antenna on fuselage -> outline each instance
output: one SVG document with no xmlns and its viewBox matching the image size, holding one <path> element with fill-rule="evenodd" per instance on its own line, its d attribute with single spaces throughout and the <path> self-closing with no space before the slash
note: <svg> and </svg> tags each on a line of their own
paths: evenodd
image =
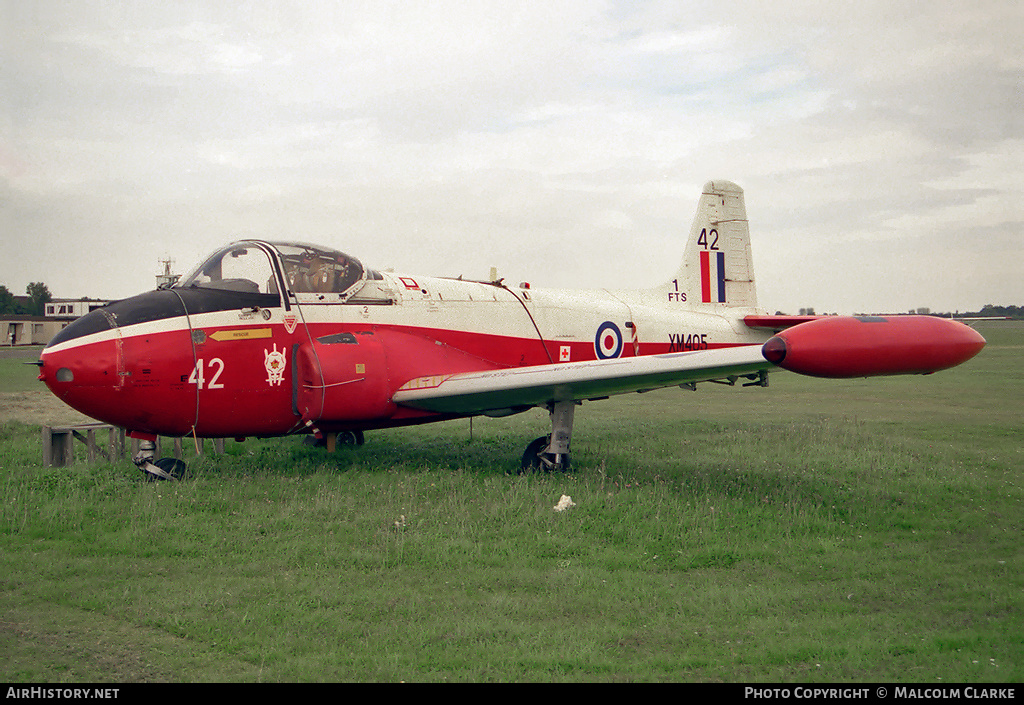
<svg viewBox="0 0 1024 705">
<path fill-rule="evenodd" d="M 160 289 L 168 288 L 177 282 L 181 275 L 172 273 L 171 269 L 173 262 L 172 258 L 167 257 L 157 261 L 163 266 L 163 272 L 156 275 L 157 288 Z"/>
</svg>

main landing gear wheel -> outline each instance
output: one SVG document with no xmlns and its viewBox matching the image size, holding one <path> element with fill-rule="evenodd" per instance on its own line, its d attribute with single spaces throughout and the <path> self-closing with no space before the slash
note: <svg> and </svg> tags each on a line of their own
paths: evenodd
<svg viewBox="0 0 1024 705">
<path fill-rule="evenodd" d="M 562 401 L 549 404 L 549 414 L 552 426 L 552 433 L 548 436 L 543 436 L 535 440 L 529 445 L 524 453 L 521 464 L 521 472 L 540 470 L 546 472 L 567 472 L 570 468 L 570 444 L 576 401 Z"/>
<path fill-rule="evenodd" d="M 550 436 L 541 436 L 528 445 L 522 457 L 519 473 L 541 472 L 568 472 L 570 468 L 570 457 L 568 453 L 557 455 L 547 451 L 550 446 Z"/>
<path fill-rule="evenodd" d="M 365 441 L 363 430 L 355 430 L 353 431 L 341 431 L 336 434 L 336 446 L 354 447 L 363 445 Z M 320 448 L 327 447 L 328 442 L 326 437 L 318 438 L 311 436 L 306 436 L 303 440 L 304 444 Z"/>
<path fill-rule="evenodd" d="M 362 430 L 356 430 L 354 431 L 345 431 L 337 433 L 337 444 L 341 446 L 362 446 L 364 443 L 364 435 Z"/>
</svg>

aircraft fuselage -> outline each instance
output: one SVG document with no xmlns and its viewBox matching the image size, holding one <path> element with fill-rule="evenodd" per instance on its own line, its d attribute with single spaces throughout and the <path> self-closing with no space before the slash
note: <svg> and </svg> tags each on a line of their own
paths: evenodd
<svg viewBox="0 0 1024 705">
<path fill-rule="evenodd" d="M 189 286 L 154 291 L 114 303 L 79 319 L 59 334 L 41 354 L 41 377 L 58 397 L 89 416 L 138 432 L 163 435 L 232 436 L 272 436 L 305 431 L 306 422 L 316 422 L 321 430 L 378 428 L 437 420 L 440 415 L 397 405 L 391 400 L 396 389 L 421 376 L 711 349 L 763 343 L 771 334 L 747 328 L 740 320 L 744 310 L 729 309 L 730 316 L 673 308 L 673 299 L 682 304 L 687 293 L 545 290 L 491 283 L 375 272 L 354 294 L 290 290 L 285 268 L 272 245 L 244 241 L 233 246 L 267 256 L 267 273 L 278 285 L 237 287 Z"/>
</svg>

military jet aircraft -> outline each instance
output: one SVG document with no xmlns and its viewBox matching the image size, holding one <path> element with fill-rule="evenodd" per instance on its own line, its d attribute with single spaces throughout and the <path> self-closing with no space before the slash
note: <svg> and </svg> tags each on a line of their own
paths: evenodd
<svg viewBox="0 0 1024 705">
<path fill-rule="evenodd" d="M 926 374 L 957 365 L 979 353 L 986 341 L 967 325 L 931 316 L 778 316 L 758 309 L 743 190 L 728 180 L 705 184 L 677 274 L 662 285 L 642 290 L 563 290 L 376 271 L 349 255 L 330 248 L 296 242 L 238 241 L 219 249 L 176 284 L 107 305 L 67 325 L 41 353 L 39 378 L 63 401 L 86 415 L 123 428 L 141 441 L 136 464 L 154 477 L 173 478 L 184 469 L 180 461 L 154 458 L 155 436 L 235 437 L 307 434 L 326 441 L 361 444 L 366 430 L 426 423 L 476 415 L 503 416 L 542 406 L 550 412 L 551 430 L 528 445 L 520 463 L 524 469 L 567 470 L 575 407 L 613 395 L 709 381 L 767 386 L 768 374 L 778 368 L 820 377 Z"/>
</svg>

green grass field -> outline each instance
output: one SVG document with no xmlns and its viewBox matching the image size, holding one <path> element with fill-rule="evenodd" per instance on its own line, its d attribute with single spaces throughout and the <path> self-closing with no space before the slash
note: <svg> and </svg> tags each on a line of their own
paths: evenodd
<svg viewBox="0 0 1024 705">
<path fill-rule="evenodd" d="M 1015 682 L 1024 678 L 1024 555 L 1019 537 L 1024 517 L 1024 322 L 979 323 L 990 345 L 965 366 L 931 376 L 838 381 L 774 373 L 769 390 L 699 385 L 697 393 L 673 389 L 585 404 L 577 411 L 571 476 L 508 476 L 527 442 L 548 428 L 542 410 L 499 420 L 466 421 L 367 433 L 367 445 L 329 455 L 293 439 L 228 443 L 226 455 L 190 458 L 192 478 L 179 483 L 147 483 L 129 462 L 44 469 L 37 426 L 11 420 L 0 427 L 0 681 L 590 681 Z M 35 369 L 0 359 L 0 392 L 33 394 Z M 563 493 L 578 504 L 566 513 L 552 510 Z"/>
</svg>

